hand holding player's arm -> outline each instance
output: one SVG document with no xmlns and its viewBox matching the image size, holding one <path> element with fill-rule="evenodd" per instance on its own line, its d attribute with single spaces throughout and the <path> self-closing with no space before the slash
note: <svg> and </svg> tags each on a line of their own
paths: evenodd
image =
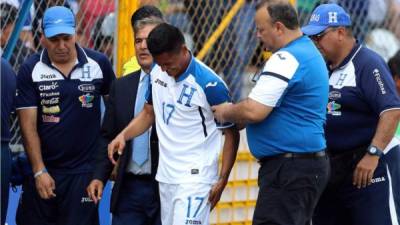
<svg viewBox="0 0 400 225">
<path fill-rule="evenodd" d="M 240 135 L 235 126 L 230 128 L 224 129 L 225 136 L 225 140 L 223 148 L 222 159 L 222 163 L 220 175 L 218 182 L 213 186 L 210 192 L 209 199 L 211 206 L 211 210 L 213 209 L 220 199 L 220 198 L 225 187 L 228 182 L 229 175 L 236 159 L 237 152 L 238 148 Z"/>
<path fill-rule="evenodd" d="M 213 111 L 215 119 L 221 123 L 230 122 L 242 124 L 252 123 L 259 122 L 266 118 L 273 109 L 273 107 L 267 106 L 254 100 L 250 98 L 248 98 L 236 104 L 229 103 L 225 103 L 217 105 L 211 107 Z"/>
<path fill-rule="evenodd" d="M 101 199 L 104 186 L 103 182 L 101 180 L 95 179 L 94 180 L 93 179 L 89 185 L 86 190 L 88 194 L 88 195 L 94 202 L 96 205 Z"/>
<path fill-rule="evenodd" d="M 128 125 L 108 146 L 108 156 L 111 162 L 115 165 L 116 163 L 114 156 L 115 153 L 118 153 L 118 155 L 122 155 L 125 145 L 126 140 L 128 140 L 138 136 L 148 130 L 155 121 L 155 117 L 154 113 L 153 106 L 149 104 L 145 104 L 143 109 Z"/>
<path fill-rule="evenodd" d="M 24 143 L 25 149 L 30 161 L 32 168 L 34 174 L 38 174 L 35 179 L 36 188 L 41 198 L 45 199 L 49 199 L 56 196 L 54 192 L 55 188 L 55 183 L 53 179 L 48 172 L 39 172 L 45 170 L 45 166 L 42 157 L 40 146 L 40 141 L 39 136 L 37 130 L 37 108 L 24 108 L 17 111 Z"/>
<path fill-rule="evenodd" d="M 378 123 L 376 132 L 371 143 L 372 145 L 376 146 L 381 150 L 385 149 L 393 137 L 399 121 L 400 115 L 400 110 L 390 110 L 381 114 L 380 119 Z M 354 171 L 353 176 L 353 184 L 359 188 L 364 187 L 371 184 L 375 169 L 376 169 L 379 161 L 379 156 L 370 155 L 366 153 L 362 159 L 358 163 Z"/>
</svg>

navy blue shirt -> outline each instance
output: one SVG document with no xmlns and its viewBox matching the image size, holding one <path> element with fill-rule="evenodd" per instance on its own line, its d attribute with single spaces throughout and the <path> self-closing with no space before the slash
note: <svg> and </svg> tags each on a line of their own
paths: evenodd
<svg viewBox="0 0 400 225">
<path fill-rule="evenodd" d="M 328 149 L 332 151 L 341 152 L 360 147 L 368 146 L 372 140 L 376 130 L 380 115 L 387 110 L 396 109 L 400 109 L 400 101 L 392 78 L 389 70 L 383 59 L 376 53 L 369 49 L 357 43 L 352 50 L 339 67 L 330 72 L 329 89 L 330 87 L 327 115 L 326 137 Z"/>
<path fill-rule="evenodd" d="M 76 46 L 78 57 L 78 61 L 71 73 L 66 77 L 56 68 L 52 65 L 46 50 L 32 56 L 22 65 L 17 77 L 17 86 L 18 90 L 17 101 L 17 109 L 30 108 L 37 108 L 37 128 L 40 139 L 43 160 L 48 170 L 61 173 L 77 173 L 90 171 L 91 167 L 89 163 L 95 150 L 101 122 L 100 101 L 101 95 L 107 95 L 111 83 L 115 76 L 110 63 L 106 56 L 98 52 Z"/>
<path fill-rule="evenodd" d="M 323 58 L 311 40 L 305 36 L 301 36 L 273 54 L 267 62 L 256 85 L 249 94 L 249 98 L 269 107 L 273 107 L 272 111 L 262 122 L 247 124 L 247 136 L 250 150 L 253 155 L 258 158 L 289 152 L 294 152 L 303 153 L 320 151 L 326 148 L 326 144 L 323 127 L 326 119 L 326 107 L 328 95 L 328 71 Z"/>
<path fill-rule="evenodd" d="M 11 137 L 10 130 L 10 114 L 14 109 L 14 101 L 16 89 L 16 75 L 11 66 L 4 58 L 1 58 L 1 142 L 9 142 Z"/>
</svg>

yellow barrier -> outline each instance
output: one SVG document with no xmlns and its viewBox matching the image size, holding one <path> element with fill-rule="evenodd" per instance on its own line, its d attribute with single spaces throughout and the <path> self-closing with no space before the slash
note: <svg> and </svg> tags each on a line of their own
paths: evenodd
<svg viewBox="0 0 400 225">
<path fill-rule="evenodd" d="M 117 26 L 116 55 L 116 73 L 118 77 L 122 75 L 122 67 L 125 62 L 129 60 L 129 58 L 135 54 L 134 50 L 133 39 L 133 32 L 131 27 L 130 20 L 132 14 L 135 10 L 139 8 L 140 2 L 139 0 L 118 0 Z"/>
</svg>

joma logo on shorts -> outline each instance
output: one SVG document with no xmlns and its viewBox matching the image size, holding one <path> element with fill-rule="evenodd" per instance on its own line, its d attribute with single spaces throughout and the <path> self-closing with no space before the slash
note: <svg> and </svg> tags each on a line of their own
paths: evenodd
<svg viewBox="0 0 400 225">
<path fill-rule="evenodd" d="M 91 198 L 87 197 L 82 197 L 81 202 L 82 203 L 89 202 L 93 202 L 93 200 Z"/>
<path fill-rule="evenodd" d="M 186 220 L 185 224 L 202 224 L 201 221 L 197 220 L 193 220 L 187 219 Z"/>
<path fill-rule="evenodd" d="M 386 181 L 385 177 L 376 177 L 378 178 L 373 178 L 371 181 L 371 183 L 377 183 Z"/>
</svg>

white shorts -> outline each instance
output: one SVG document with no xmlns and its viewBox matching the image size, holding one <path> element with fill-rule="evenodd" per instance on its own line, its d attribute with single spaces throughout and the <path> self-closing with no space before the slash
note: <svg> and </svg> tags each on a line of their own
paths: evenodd
<svg viewBox="0 0 400 225">
<path fill-rule="evenodd" d="M 161 220 L 163 225 L 177 225 L 196 224 L 207 225 L 209 224 L 210 204 L 208 201 L 209 195 L 212 185 L 210 184 L 195 183 L 175 184 L 160 183 L 159 185 L 161 208 Z"/>
</svg>

